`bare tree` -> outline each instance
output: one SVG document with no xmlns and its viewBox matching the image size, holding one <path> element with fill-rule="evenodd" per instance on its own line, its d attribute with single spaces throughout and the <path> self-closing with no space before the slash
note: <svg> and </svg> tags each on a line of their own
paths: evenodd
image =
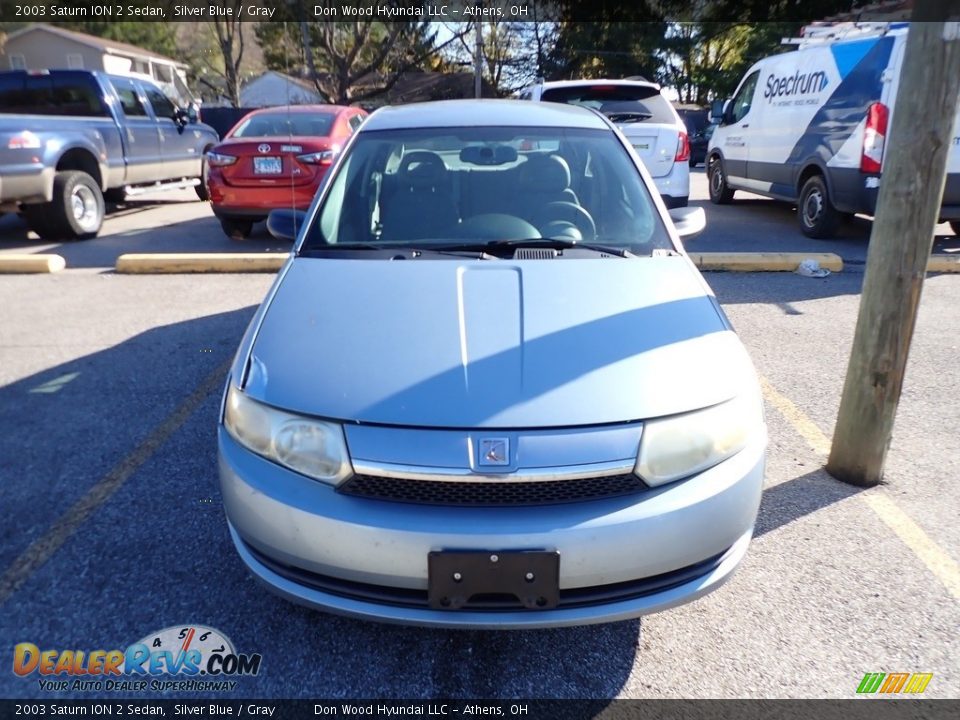
<svg viewBox="0 0 960 720">
<path fill-rule="evenodd" d="M 229 19 L 214 19 L 207 24 L 212 28 L 219 52 L 219 57 L 215 63 L 204 54 L 202 64 L 223 82 L 223 89 L 204 79 L 200 81 L 216 91 L 224 93 L 233 107 L 240 107 L 241 74 L 240 70 L 243 58 L 245 41 L 243 30 L 243 24 L 239 19 L 239 7 L 244 0 L 222 0 L 234 8 Z"/>
<path fill-rule="evenodd" d="M 381 22 L 369 21 L 309 23 L 300 19 L 300 34 L 305 53 L 306 72 L 319 92 L 330 102 L 340 104 L 358 103 L 388 92 L 406 71 L 429 64 L 439 50 L 463 36 L 468 30 L 463 28 L 442 43 L 437 44 L 437 31 L 427 23 L 415 22 Z"/>
</svg>

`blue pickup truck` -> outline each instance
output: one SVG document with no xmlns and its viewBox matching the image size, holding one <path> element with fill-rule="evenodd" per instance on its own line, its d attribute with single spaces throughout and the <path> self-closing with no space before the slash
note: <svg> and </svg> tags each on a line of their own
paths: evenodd
<svg viewBox="0 0 960 720">
<path fill-rule="evenodd" d="M 84 239 L 94 237 L 102 227 L 105 199 L 116 201 L 142 192 L 193 186 L 201 199 L 206 199 L 203 178 L 205 153 L 219 141 L 215 130 L 196 121 L 195 115 L 176 106 L 157 86 L 145 80 L 80 70 L 35 71 L 0 72 L 0 212 L 21 212 L 32 230 L 45 239 Z"/>
</svg>

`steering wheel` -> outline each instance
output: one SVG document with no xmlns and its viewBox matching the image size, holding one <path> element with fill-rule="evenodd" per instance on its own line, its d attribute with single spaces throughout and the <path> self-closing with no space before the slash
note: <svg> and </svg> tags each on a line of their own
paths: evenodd
<svg viewBox="0 0 960 720">
<path fill-rule="evenodd" d="M 535 225 L 545 230 L 544 235 L 549 237 L 550 228 L 556 228 L 555 223 L 561 222 L 571 224 L 577 228 L 583 241 L 593 241 L 596 237 L 596 225 L 590 214 L 581 206 L 572 202 L 560 201 L 555 201 L 547 204 L 537 212 Z"/>
</svg>

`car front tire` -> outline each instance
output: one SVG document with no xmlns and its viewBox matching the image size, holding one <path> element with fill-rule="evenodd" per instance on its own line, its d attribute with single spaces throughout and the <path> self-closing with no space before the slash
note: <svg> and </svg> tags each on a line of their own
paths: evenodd
<svg viewBox="0 0 960 720">
<path fill-rule="evenodd" d="M 955 220 L 948 223 L 956 236 L 960 237 L 960 220 Z"/>
</svg>

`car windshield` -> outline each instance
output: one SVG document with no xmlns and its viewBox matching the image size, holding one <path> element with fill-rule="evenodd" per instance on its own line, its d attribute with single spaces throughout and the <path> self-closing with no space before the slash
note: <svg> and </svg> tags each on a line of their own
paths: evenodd
<svg viewBox="0 0 960 720">
<path fill-rule="evenodd" d="M 601 244 L 643 254 L 673 247 L 652 198 L 631 156 L 610 130 L 520 127 L 465 127 L 371 131 L 361 132 L 339 166 L 304 241 L 304 250 L 363 246 L 454 249 L 512 242 Z"/>
<path fill-rule="evenodd" d="M 334 119 L 334 115 L 327 113 L 318 113 L 312 114 L 300 112 L 292 113 L 278 113 L 255 114 L 246 118 L 234 131 L 231 136 L 236 138 L 301 136 L 313 136 L 322 137 L 329 135 Z"/>
<path fill-rule="evenodd" d="M 591 84 L 544 89 L 542 96 L 543 101 L 555 102 L 583 106 L 598 110 L 608 116 L 612 121 L 620 123 L 637 122 L 674 124 L 676 120 L 669 102 L 663 96 L 657 87 L 640 85 Z"/>
</svg>

